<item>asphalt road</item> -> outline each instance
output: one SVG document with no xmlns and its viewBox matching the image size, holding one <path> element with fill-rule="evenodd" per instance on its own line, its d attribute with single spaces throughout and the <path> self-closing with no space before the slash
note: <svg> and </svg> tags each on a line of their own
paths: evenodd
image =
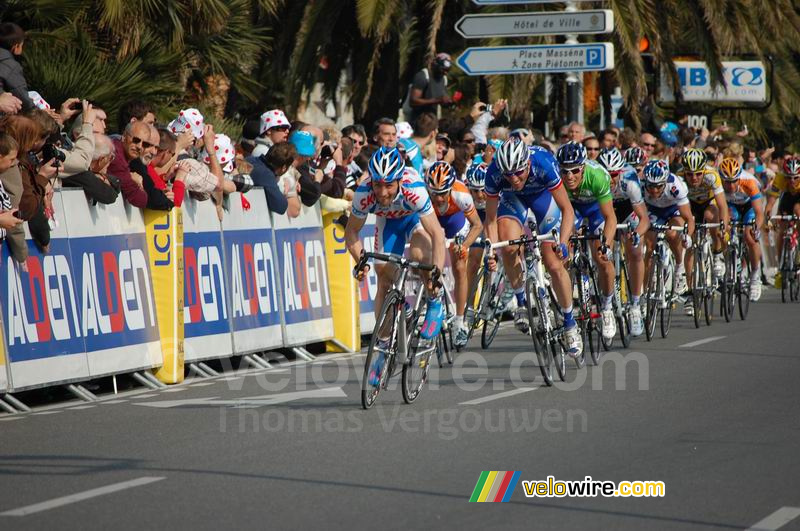
<svg viewBox="0 0 800 531">
<path fill-rule="evenodd" d="M 568 385 L 546 389 L 531 358 L 528 339 L 506 325 L 490 351 L 482 352 L 476 339 L 456 360 L 456 367 L 432 371 L 432 383 L 414 405 L 404 405 L 399 388 L 384 393 L 373 411 L 360 410 L 359 383 L 364 356 L 326 356 L 313 363 L 288 363 L 269 371 L 228 373 L 222 378 L 194 381 L 162 391 L 138 391 L 108 398 L 97 404 L 63 403 L 25 415 L 0 416 L 0 529 L 319 529 L 405 528 L 632 529 L 745 529 L 760 521 L 763 529 L 800 529 L 800 472 L 800 348 L 797 343 L 800 305 L 781 305 L 774 290 L 768 290 L 746 320 L 695 329 L 689 318 L 678 316 L 667 339 L 635 341 L 629 351 L 606 355 L 602 365 L 577 371 L 571 363 Z M 580 480 L 586 476 L 605 481 L 641 480 L 664 481 L 664 498 L 527 498 L 518 482 L 508 504 L 467 503 L 482 470 L 521 471 L 521 480 Z"/>
</svg>

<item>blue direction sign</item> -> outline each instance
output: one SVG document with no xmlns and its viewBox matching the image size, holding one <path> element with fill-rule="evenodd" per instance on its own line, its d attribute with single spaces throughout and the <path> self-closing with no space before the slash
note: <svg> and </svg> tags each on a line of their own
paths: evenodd
<svg viewBox="0 0 800 531">
<path fill-rule="evenodd" d="M 469 75 L 487 75 L 573 72 L 578 71 L 597 71 L 614 69 L 614 48 L 612 43 L 593 43 L 587 44 L 542 45 L 483 47 L 470 47 L 459 56 L 456 62 L 461 69 Z"/>
</svg>

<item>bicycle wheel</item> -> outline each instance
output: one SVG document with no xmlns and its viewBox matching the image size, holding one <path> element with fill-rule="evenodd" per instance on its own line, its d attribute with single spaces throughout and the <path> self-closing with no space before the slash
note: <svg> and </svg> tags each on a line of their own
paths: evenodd
<svg viewBox="0 0 800 531">
<path fill-rule="evenodd" d="M 645 330 L 647 342 L 651 341 L 655 333 L 656 315 L 658 311 L 658 294 L 660 290 L 660 281 L 661 275 L 660 271 L 661 265 L 654 256 L 651 261 L 656 261 L 651 266 L 650 272 L 646 286 L 645 297 L 646 303 L 645 307 L 646 311 Z"/>
<path fill-rule="evenodd" d="M 673 297 L 674 297 L 677 280 L 677 276 L 675 273 L 675 265 L 671 254 L 667 265 L 664 270 L 664 278 L 663 276 L 664 285 L 665 303 L 660 313 L 661 334 L 662 338 L 666 338 L 670 329 L 674 303 Z"/>
<path fill-rule="evenodd" d="M 790 301 L 796 301 L 800 300 L 800 278 L 798 278 L 798 267 L 796 258 L 796 248 L 791 248 L 789 255 L 788 279 L 790 279 L 789 286 L 789 291 Z"/>
<path fill-rule="evenodd" d="M 553 360 L 542 341 L 543 337 L 540 333 L 536 324 L 538 316 L 538 310 L 534 310 L 533 301 L 540 301 L 533 278 L 528 277 L 525 284 L 526 298 L 526 306 L 529 322 L 529 329 L 540 370 L 547 386 L 553 386 L 553 381 L 552 372 Z"/>
<path fill-rule="evenodd" d="M 489 273 L 483 269 L 479 272 L 480 280 L 477 289 L 480 294 L 477 304 L 474 307 L 474 317 L 470 327 L 468 336 L 470 340 L 477 329 L 483 328 L 484 320 L 483 322 L 484 308 L 486 307 L 491 287 Z"/>
<path fill-rule="evenodd" d="M 726 271 L 722 286 L 722 297 L 721 301 L 722 311 L 726 322 L 730 322 L 733 318 L 735 294 L 736 272 L 736 265 L 735 250 L 731 250 L 726 258 Z"/>
<path fill-rule="evenodd" d="M 615 313 L 617 314 L 617 323 L 618 331 L 623 348 L 629 348 L 631 341 L 629 314 L 621 309 L 615 309 Z"/>
<path fill-rule="evenodd" d="M 375 402 L 389 377 L 389 369 L 393 364 L 393 360 L 397 346 L 397 336 L 400 316 L 404 315 L 403 306 L 403 299 L 397 291 L 390 291 L 386 296 L 370 342 L 366 358 L 361 390 L 361 400 L 363 409 L 369 409 Z M 371 385 L 369 376 L 373 363 L 382 353 L 384 359 L 380 375 L 376 383 Z M 385 352 L 379 352 L 378 343 L 380 341 L 381 331 L 386 332 L 388 328 L 389 332 L 384 338 L 388 338 L 389 342 Z"/>
<path fill-rule="evenodd" d="M 421 311 L 413 325 L 413 328 L 409 328 L 408 351 L 408 358 L 402 369 L 402 392 L 404 401 L 410 405 L 419 395 L 427 379 L 430 366 L 430 359 L 433 352 L 438 349 L 441 335 L 433 342 L 422 339 L 419 335 L 424 315 Z"/>
<path fill-rule="evenodd" d="M 481 338 L 481 345 L 483 349 L 488 349 L 492 343 L 496 335 L 500 325 L 503 308 L 497 308 L 506 288 L 504 276 L 498 272 L 495 280 L 491 284 L 491 288 L 488 296 L 486 305 L 482 307 L 486 313 L 483 322 L 483 328 Z"/>
<path fill-rule="evenodd" d="M 701 313 L 704 307 L 703 302 L 705 291 L 703 288 L 703 282 L 704 276 L 702 260 L 698 259 L 696 252 L 693 269 L 693 284 L 692 288 L 693 308 L 693 320 L 696 328 L 700 328 L 701 320 Z"/>
<path fill-rule="evenodd" d="M 713 269 L 712 258 L 709 252 L 705 256 L 704 276 L 705 275 L 703 294 L 704 315 L 706 324 L 710 326 L 713 320 L 714 304 L 715 306 L 714 300 L 716 296 L 716 290 L 713 286 Z"/>
<path fill-rule="evenodd" d="M 597 332 L 595 329 L 592 313 L 593 308 L 592 303 L 592 298 L 589 279 L 584 279 L 585 274 L 580 271 L 576 271 L 575 276 L 578 288 L 579 318 L 579 324 L 582 328 L 581 332 L 584 344 L 584 352 L 580 355 L 583 359 L 578 365 L 582 367 L 585 362 L 585 349 L 588 344 L 591 358 L 596 365 L 599 358 L 599 339 L 596 338 Z"/>
<path fill-rule="evenodd" d="M 741 254 L 741 272 L 738 276 L 737 281 L 737 294 L 739 314 L 741 320 L 745 320 L 749 310 L 750 301 L 749 290 L 751 275 L 753 274 L 746 246 L 743 246 Z"/>
</svg>

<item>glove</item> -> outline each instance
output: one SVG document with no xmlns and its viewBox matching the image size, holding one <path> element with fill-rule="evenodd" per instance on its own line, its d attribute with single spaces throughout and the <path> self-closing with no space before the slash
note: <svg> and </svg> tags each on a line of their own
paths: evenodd
<svg viewBox="0 0 800 531">
<path fill-rule="evenodd" d="M 757 242 L 759 242 L 761 237 L 761 231 L 757 228 L 753 228 L 753 232 L 752 232 L 754 240 Z"/>
<path fill-rule="evenodd" d="M 604 244 L 600 247 L 600 248 L 599 252 L 608 260 L 610 260 L 612 256 L 612 252 L 610 247 Z"/>
<path fill-rule="evenodd" d="M 724 236 L 724 242 L 726 245 L 730 243 L 731 236 L 730 232 L 726 231 L 723 232 Z"/>
<path fill-rule="evenodd" d="M 568 259 L 569 253 L 567 245 L 563 243 L 558 244 L 554 245 L 554 252 L 563 260 Z"/>
<path fill-rule="evenodd" d="M 631 236 L 632 246 L 637 249 L 640 245 L 641 241 L 641 237 L 638 233 L 634 232 L 633 232 Z"/>
<path fill-rule="evenodd" d="M 692 240 L 691 236 L 687 235 L 686 234 L 682 241 L 682 245 L 684 249 L 688 249 L 691 248 L 692 244 Z"/>
</svg>

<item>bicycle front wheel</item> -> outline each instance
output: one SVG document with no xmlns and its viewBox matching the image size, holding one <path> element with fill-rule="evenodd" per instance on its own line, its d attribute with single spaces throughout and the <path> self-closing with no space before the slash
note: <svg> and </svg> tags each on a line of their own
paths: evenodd
<svg viewBox="0 0 800 531">
<path fill-rule="evenodd" d="M 702 316 L 701 313 L 704 308 L 703 302 L 705 291 L 703 288 L 704 276 L 703 265 L 703 260 L 698 257 L 699 252 L 695 252 L 695 257 L 693 269 L 693 285 L 691 289 L 693 301 L 693 320 L 696 328 L 700 328 Z"/>
<path fill-rule="evenodd" d="M 660 271 L 661 265 L 655 256 L 651 261 L 652 262 L 645 292 L 646 302 L 646 309 L 645 332 L 647 341 L 651 341 L 655 334 L 656 318 L 658 311 L 658 296 L 660 289 L 661 272 Z"/>
<path fill-rule="evenodd" d="M 372 335 L 365 362 L 364 373 L 362 378 L 361 395 L 362 408 L 367 409 L 372 407 L 389 377 L 389 372 L 397 347 L 400 317 L 405 315 L 403 299 L 397 291 L 390 291 L 386 296 Z"/>
<path fill-rule="evenodd" d="M 525 284 L 526 298 L 526 306 L 529 322 L 529 332 L 531 336 L 535 353 L 542 375 L 547 386 L 553 386 L 553 378 L 552 373 L 553 359 L 550 355 L 543 341 L 543 335 L 539 333 L 539 326 L 536 324 L 539 319 L 538 310 L 534 310 L 534 304 L 538 304 L 539 299 L 535 283 L 533 279 L 528 277 Z"/>
<path fill-rule="evenodd" d="M 427 379 L 432 353 L 440 348 L 443 343 L 443 339 L 441 334 L 433 341 L 426 340 L 420 337 L 419 333 L 422 323 L 421 317 L 411 330 L 410 338 L 408 343 L 409 347 L 408 360 L 403 366 L 402 373 L 402 393 L 405 402 L 409 404 L 417 399 Z"/>
<path fill-rule="evenodd" d="M 483 349 L 488 349 L 491 345 L 498 331 L 501 320 L 502 313 L 504 309 L 499 306 L 505 292 L 506 286 L 504 276 L 501 272 L 496 272 L 496 279 L 490 284 L 491 288 L 487 287 L 488 294 L 486 304 L 481 308 L 485 313 L 483 321 L 483 328 L 481 336 L 481 345 Z"/>
<path fill-rule="evenodd" d="M 666 338 L 670 330 L 674 301 L 674 297 L 677 280 L 675 270 L 675 264 L 671 257 L 664 269 L 664 275 L 663 279 L 664 285 L 664 297 L 665 301 L 660 314 L 661 334 L 662 338 Z"/>
<path fill-rule="evenodd" d="M 737 294 L 739 315 L 741 320 L 746 320 L 750 303 L 749 289 L 752 273 L 751 266 L 748 253 L 745 246 L 741 255 L 741 273 L 738 275 L 737 282 L 738 287 Z"/>
</svg>

